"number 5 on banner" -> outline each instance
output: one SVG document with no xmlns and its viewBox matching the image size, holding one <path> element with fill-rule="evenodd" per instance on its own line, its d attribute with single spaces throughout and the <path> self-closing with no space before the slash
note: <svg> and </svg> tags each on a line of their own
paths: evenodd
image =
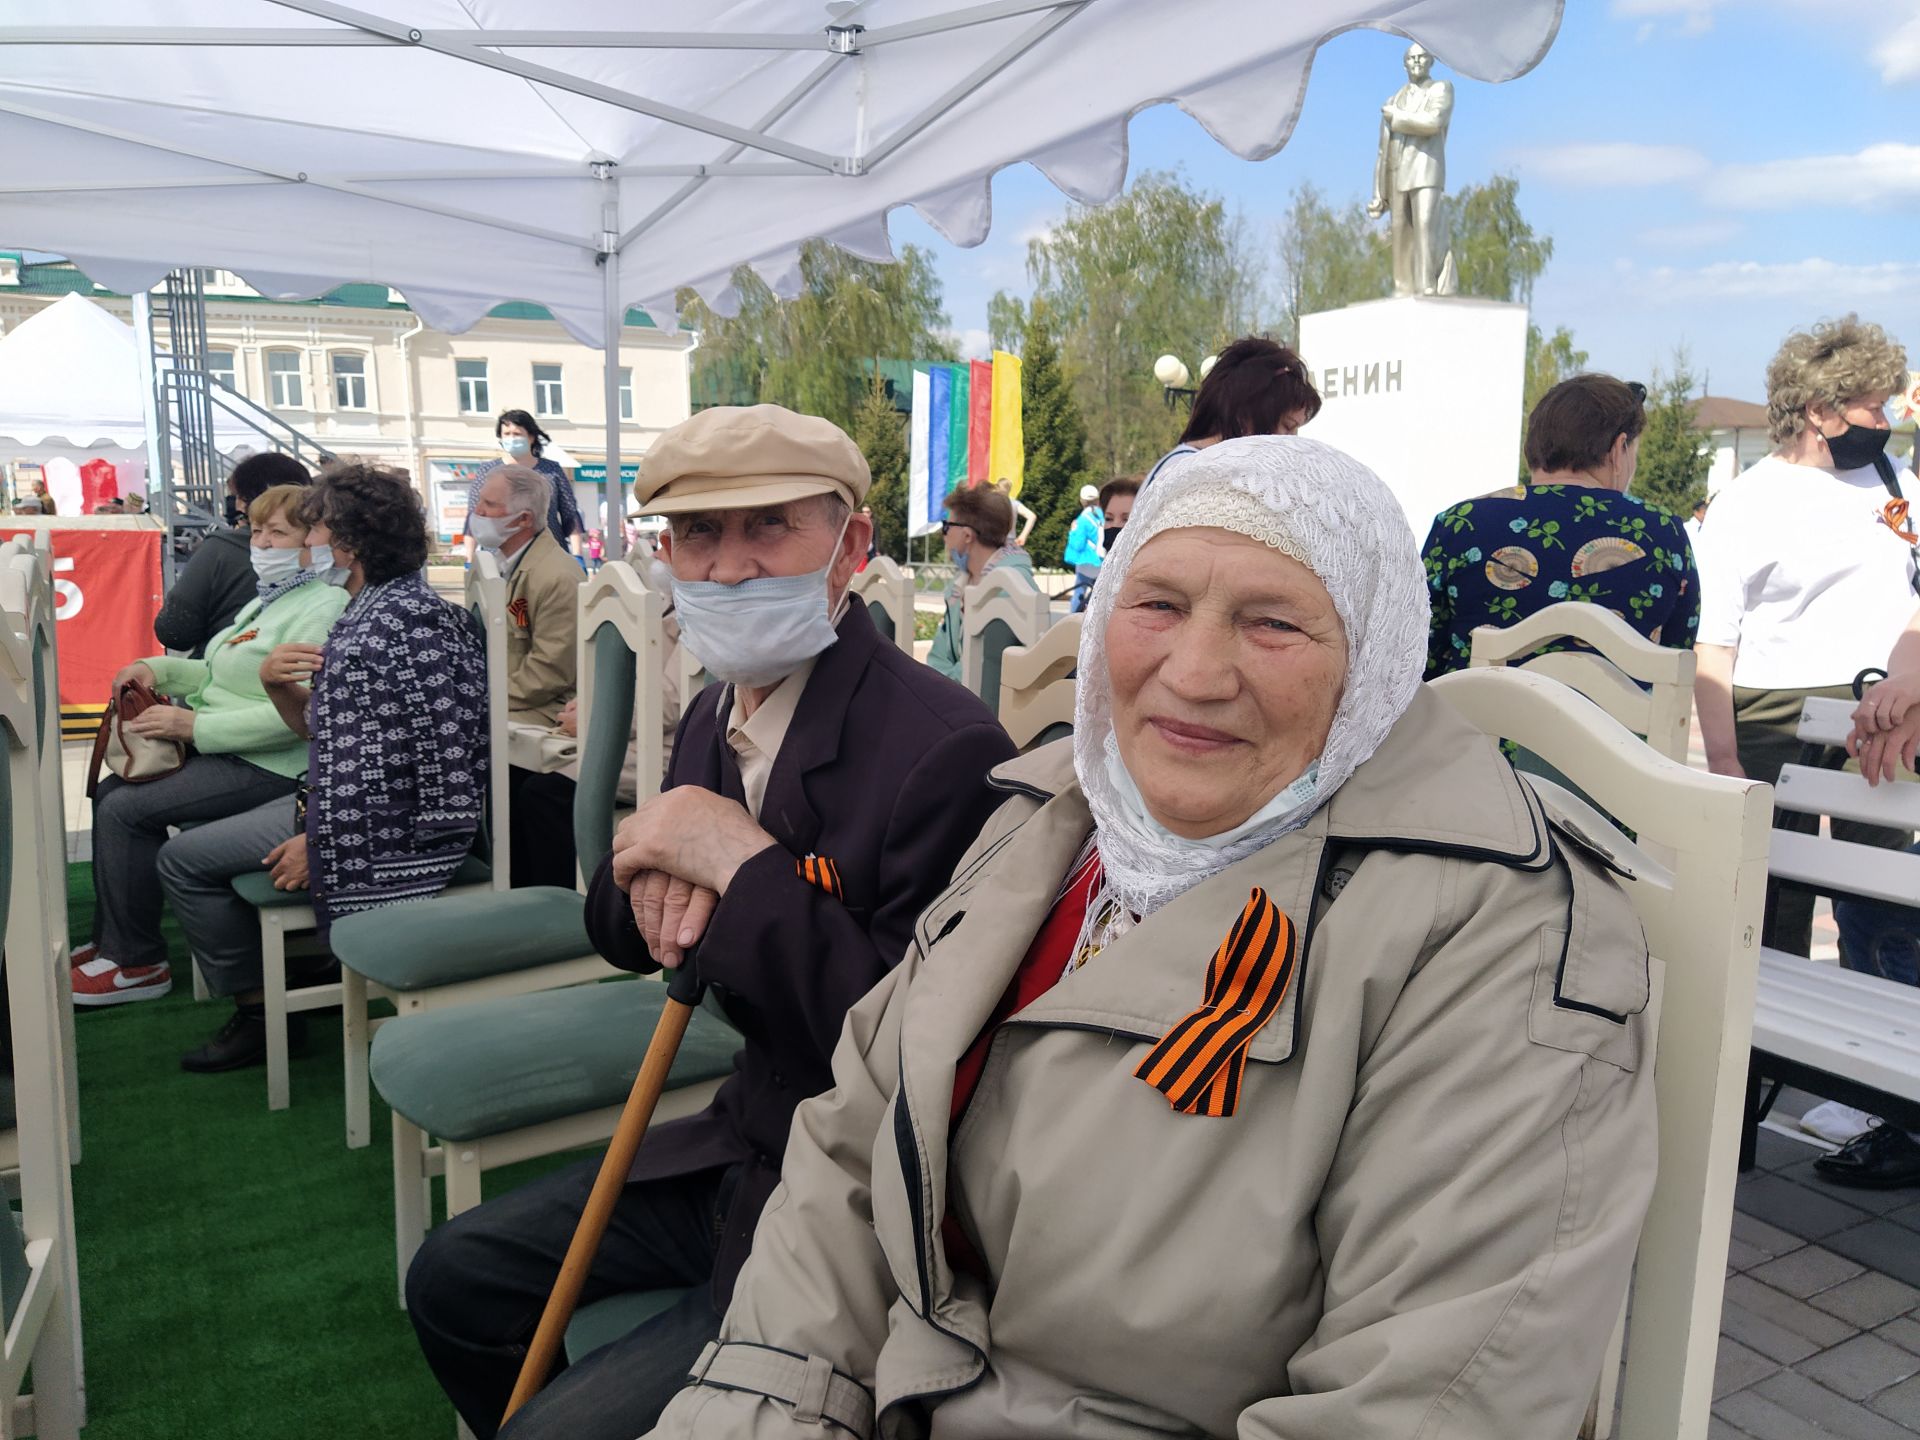
<svg viewBox="0 0 1920 1440">
<path fill-rule="evenodd" d="M 57 598 L 55 614 L 56 621 L 68 620 L 77 616 L 84 606 L 84 598 L 80 587 L 74 581 L 56 578 L 53 583 Z M 53 570 L 56 577 L 75 568 L 74 558 L 54 558 Z"/>
</svg>

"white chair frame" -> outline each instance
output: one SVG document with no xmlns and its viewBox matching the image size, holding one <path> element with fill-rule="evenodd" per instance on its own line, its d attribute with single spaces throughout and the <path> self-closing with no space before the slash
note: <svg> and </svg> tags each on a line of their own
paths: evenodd
<svg viewBox="0 0 1920 1440">
<path fill-rule="evenodd" d="M 894 631 L 893 643 L 911 657 L 915 641 L 915 611 L 913 582 L 896 562 L 885 556 L 875 556 L 862 571 L 855 574 L 848 590 L 852 597 L 870 605 L 878 605 L 891 619 Z"/>
<path fill-rule="evenodd" d="M 57 800 L 58 782 L 49 787 L 44 774 L 49 734 L 45 709 L 35 705 L 32 662 L 36 632 L 53 625 L 51 571 L 45 554 L 14 552 L 0 559 L 0 714 L 12 791 L 12 867 L 5 967 L 15 1053 L 16 1147 L 28 1281 L 0 1350 L 0 1437 L 33 1434 L 60 1440 L 77 1437 L 86 1417 L 71 1180 L 71 1030 L 61 1019 L 62 1004 L 70 1004 L 69 958 L 66 932 L 64 816 L 45 809 L 50 792 Z M 30 1397 L 19 1394 L 30 1366 L 36 1390 Z M 50 668 L 42 676 L 49 695 L 57 694 Z M 57 719 L 52 731 L 53 765 L 58 766 Z M 56 851 L 46 851 L 50 833 L 61 841 Z"/>
<path fill-rule="evenodd" d="M 467 577 L 465 602 L 469 613 L 479 612 L 484 632 L 488 700 L 490 879 L 485 885 L 450 887 L 444 894 L 472 893 L 483 890 L 499 892 L 509 889 L 511 864 L 508 755 L 508 685 L 506 585 L 495 552 L 477 549 Z M 341 1005 L 346 1137 L 347 1148 L 363 1148 L 371 1143 L 371 1109 L 366 1050 L 378 1022 L 368 1016 L 369 997 L 391 999 L 402 1014 L 409 1008 L 399 995 L 368 981 L 343 965 L 339 983 L 298 991 L 298 1009 L 319 1008 L 332 1004 Z M 300 911 L 262 911 L 263 934 L 270 919 L 277 913 L 304 916 L 305 929 L 315 924 L 310 906 Z M 267 965 L 270 1044 L 273 1033 L 272 1012 L 276 966 Z M 286 998 L 284 960 L 276 969 L 283 1003 Z"/>
<path fill-rule="evenodd" d="M 402 1286 L 413 1255 L 423 1241 L 430 1213 L 430 1179 L 444 1175 L 449 1217 L 480 1203 L 483 1171 L 602 1142 L 611 1136 L 622 1106 L 614 1106 L 474 1140 L 442 1144 L 395 1110 L 391 1115 L 397 1272 Z M 663 602 L 625 562 L 608 562 L 581 586 L 578 671 L 583 750 L 594 706 L 591 642 L 605 624 L 614 626 L 636 658 L 634 708 L 640 794 L 657 790 L 664 772 Z M 595 956 L 455 986 L 391 996 L 402 1015 L 593 981 L 624 973 Z M 656 1123 L 704 1108 L 719 1086 L 717 1081 L 665 1093 L 655 1114 Z M 359 1073 L 364 1083 L 367 1072 L 363 1051 Z"/>
<path fill-rule="evenodd" d="M 1010 647 L 1003 653 L 998 716 L 1017 749 L 1025 750 L 1053 724 L 1073 725 L 1077 687 L 1075 677 L 1083 617 L 1075 614 L 1055 622 L 1033 645 Z"/>
<path fill-rule="evenodd" d="M 1655 1069 L 1659 1141 L 1658 1177 L 1638 1248 L 1632 1296 L 1633 1322 L 1623 1371 L 1605 1364 L 1591 1434 L 1609 1434 L 1618 1383 L 1622 1440 L 1700 1440 L 1708 1431 L 1753 1015 L 1771 816 L 1770 786 L 1699 773 L 1653 752 L 1637 736 L 1559 683 L 1526 669 L 1471 668 L 1434 681 L 1434 689 L 1487 734 L 1510 739 L 1539 755 L 1642 839 L 1635 848 L 1596 812 L 1549 783 L 1534 782 L 1587 827 L 1606 829 L 1613 847 L 1632 857 L 1632 876 L 1624 880 L 1655 957 L 1657 1039 Z"/>
<path fill-rule="evenodd" d="M 56 989 L 66 1071 L 64 1092 L 72 1163 L 80 1163 L 83 1149 L 78 1099 L 77 1051 L 70 974 L 70 939 L 66 925 L 64 873 L 68 851 L 60 711 L 56 597 L 50 531 L 38 531 L 30 542 L 18 540 L 5 562 L 21 577 L 22 591 L 7 590 L 3 603 L 21 617 L 29 647 L 42 651 L 44 697 L 38 731 L 39 818 L 43 837 L 40 854 L 57 857 L 59 882 L 53 886 L 53 933 L 62 953 Z"/>
<path fill-rule="evenodd" d="M 962 610 L 962 682 L 977 695 L 983 695 L 985 658 L 983 645 L 978 642 L 984 630 L 997 620 L 1006 623 L 1016 636 L 1016 647 L 1034 647 L 1053 623 L 1049 602 L 1026 575 L 1001 569 L 985 576 L 979 584 L 966 588 Z"/>
<path fill-rule="evenodd" d="M 1695 664 L 1693 651 L 1676 649 L 1650 641 L 1605 607 L 1585 602 L 1563 602 L 1546 607 L 1509 627 L 1477 627 L 1471 635 L 1471 667 L 1515 665 L 1569 685 L 1646 740 L 1657 753 L 1683 764 L 1687 760 Z M 1592 652 L 1564 651 L 1535 655 L 1540 646 L 1567 638 L 1590 645 Z"/>
</svg>

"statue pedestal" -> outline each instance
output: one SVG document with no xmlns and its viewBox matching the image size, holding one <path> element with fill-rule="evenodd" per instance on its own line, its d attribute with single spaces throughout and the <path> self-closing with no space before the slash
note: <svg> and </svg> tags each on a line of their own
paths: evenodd
<svg viewBox="0 0 1920 1440">
<path fill-rule="evenodd" d="M 1324 402 L 1322 411 L 1301 433 L 1347 451 L 1376 471 L 1398 497 L 1416 537 L 1424 537 L 1437 513 L 1455 503 L 1515 483 L 1520 457 L 1528 311 L 1524 305 L 1467 298 L 1401 297 L 1301 317 L 1300 350 Z"/>
</svg>

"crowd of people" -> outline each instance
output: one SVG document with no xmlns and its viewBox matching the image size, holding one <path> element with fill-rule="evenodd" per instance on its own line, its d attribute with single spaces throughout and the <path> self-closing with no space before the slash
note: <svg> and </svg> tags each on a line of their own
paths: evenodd
<svg viewBox="0 0 1920 1440">
<path fill-rule="evenodd" d="M 1920 749 L 1920 625 L 1901 469 L 1884 462 L 1886 404 L 1906 357 L 1878 328 L 1850 318 L 1790 336 L 1767 375 L 1775 454 L 1722 489 L 1697 532 L 1630 495 L 1646 418 L 1643 386 L 1589 373 L 1554 386 L 1527 418 L 1527 481 L 1448 508 L 1419 546 L 1393 493 L 1357 460 L 1296 433 L 1320 405 L 1298 355 L 1255 337 L 1223 349 L 1178 446 L 1147 474 L 1088 489 L 1068 543 L 1083 617 L 1073 738 L 1020 755 L 962 674 L 966 593 L 992 575 L 1032 584 L 1023 508 L 999 485 L 949 494 L 942 538 L 955 567 L 927 664 L 883 639 L 850 584 L 873 554 L 867 460 L 838 426 L 774 406 L 705 409 L 643 455 L 633 500 L 668 526 L 641 574 L 715 682 L 681 705 L 661 792 L 628 795 L 609 855 L 573 854 L 575 774 L 557 763 L 512 771 L 513 883 L 586 886 L 589 938 L 613 965 L 643 973 L 694 964 L 741 1041 L 735 1071 L 703 1113 L 655 1128 L 621 1191 L 583 1297 L 677 1288 L 679 1302 L 566 1369 L 505 1428 L 509 1439 L 871 1432 L 877 1411 L 954 1434 L 1412 1433 L 1441 1406 L 1473 1435 L 1573 1434 L 1622 1299 L 1656 1168 L 1646 948 L 1631 903 L 1590 836 L 1540 851 L 1523 778 L 1423 682 L 1467 663 L 1472 633 L 1568 600 L 1603 606 L 1658 644 L 1697 650 L 1707 760 L 1720 773 L 1772 778 L 1801 697 L 1863 690 L 1851 749 L 1877 781 Z M 164 993 L 171 981 L 159 917 L 171 905 L 211 986 L 237 1009 L 188 1070 L 256 1064 L 263 1049 L 257 921 L 230 881 L 250 869 L 309 894 L 319 921 L 440 891 L 477 840 L 489 765 L 484 648 L 467 615 L 425 587 L 426 519 L 404 475 L 350 462 L 310 479 L 263 455 L 233 473 L 248 525 L 197 555 L 158 654 L 121 672 L 179 700 L 133 723 L 191 745 L 187 764 L 160 782 L 102 784 L 93 815 L 100 929 L 74 960 L 75 1002 L 109 1006 Z M 407 1305 L 425 1360 L 477 1438 L 492 1436 L 599 1165 L 589 1160 L 494 1198 L 431 1232 L 407 1275 Z M 475 481 L 468 533 L 508 577 L 508 709 L 524 730 L 576 737 L 577 533 L 528 415 L 506 414 L 503 460 Z M 1900 1129 L 1830 1112 L 1844 1146 L 1820 1167 L 1843 1185 L 1920 1184 L 1920 1144 Z M 1911 983 L 1920 978 L 1914 911 L 1841 907 L 1842 961 Z M 1768 942 L 1808 950 L 1796 896 L 1770 897 Z"/>
</svg>

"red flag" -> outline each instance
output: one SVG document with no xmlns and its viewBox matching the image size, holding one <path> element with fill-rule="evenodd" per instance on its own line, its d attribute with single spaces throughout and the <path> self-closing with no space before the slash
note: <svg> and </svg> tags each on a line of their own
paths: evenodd
<svg viewBox="0 0 1920 1440">
<path fill-rule="evenodd" d="M 990 361 L 970 361 L 969 427 L 968 440 L 968 482 L 971 487 L 989 481 L 993 367 Z"/>
</svg>

